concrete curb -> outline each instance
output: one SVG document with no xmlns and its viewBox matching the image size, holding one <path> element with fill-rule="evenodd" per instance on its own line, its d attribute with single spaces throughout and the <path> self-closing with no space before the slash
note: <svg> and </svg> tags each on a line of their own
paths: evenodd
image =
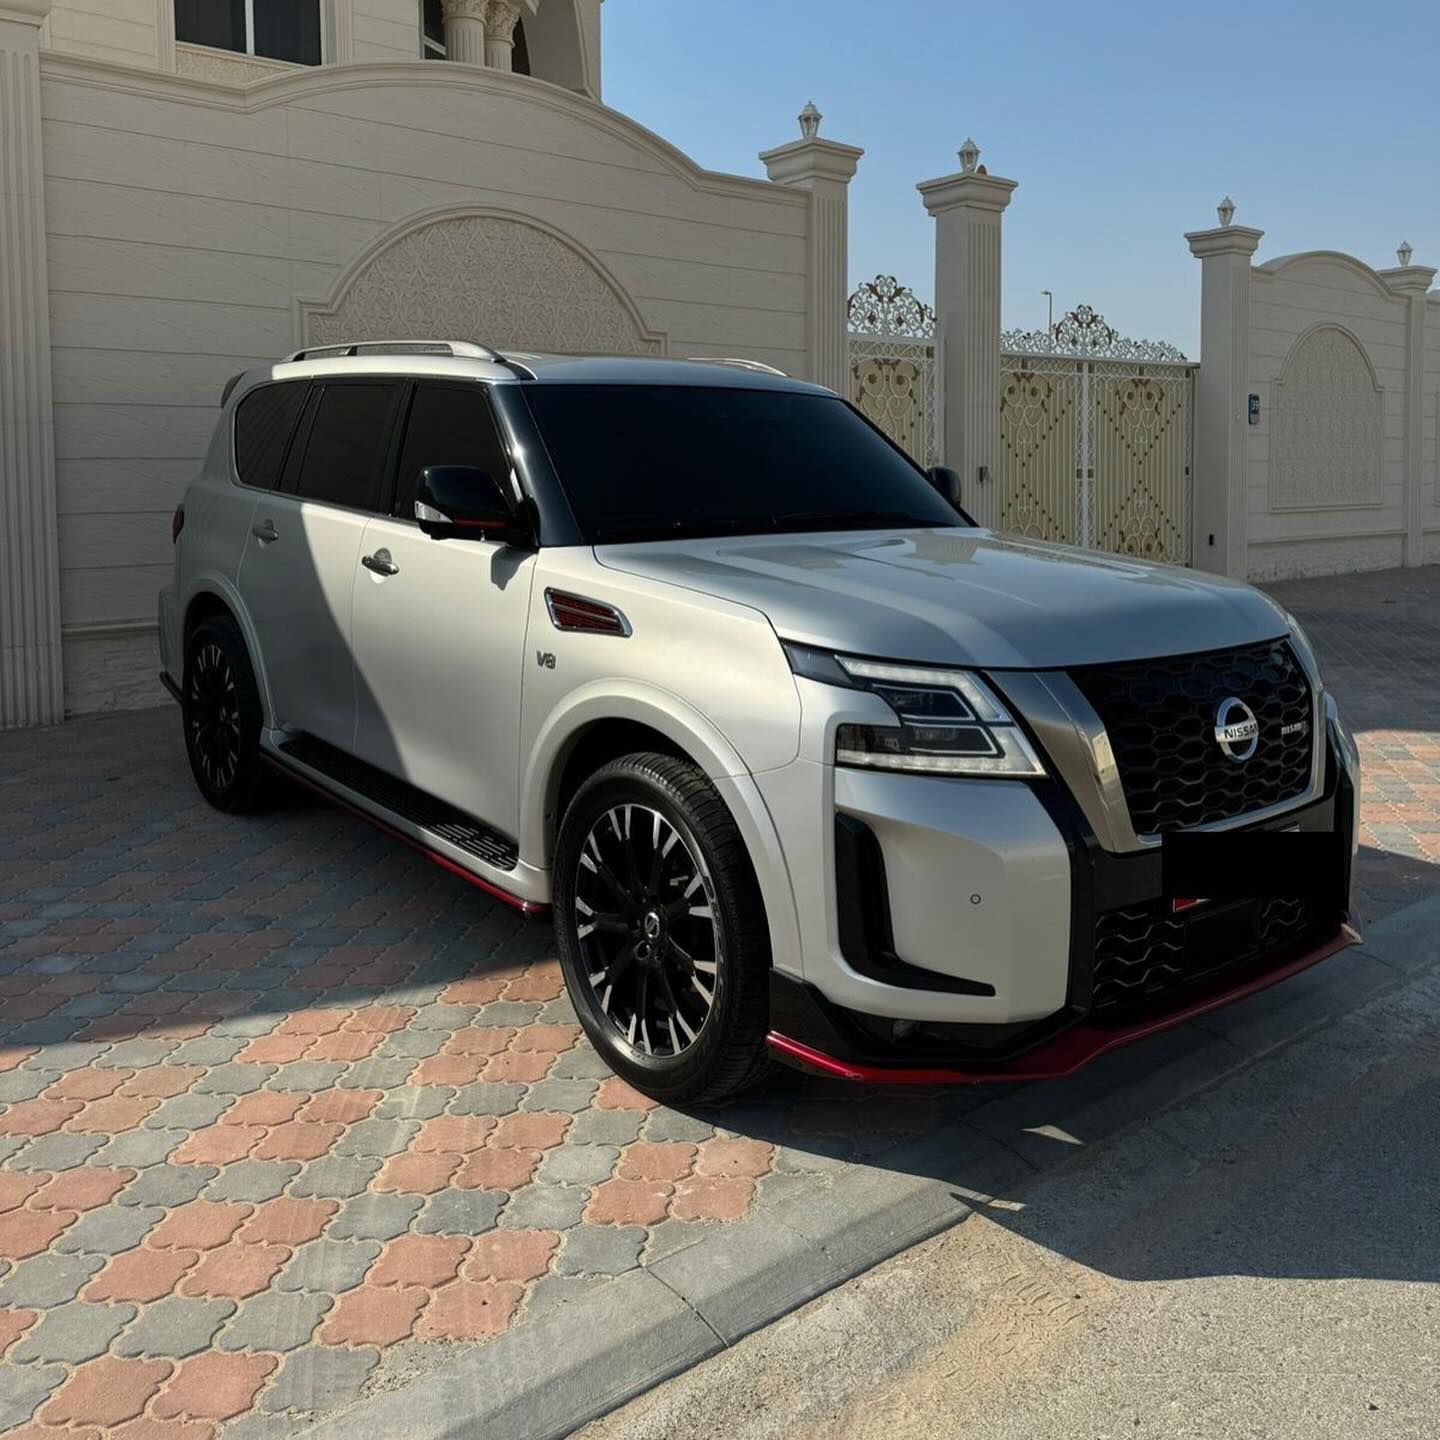
<svg viewBox="0 0 1440 1440">
<path fill-rule="evenodd" d="M 1192 1026 L 1111 1054 L 1066 1081 L 1018 1087 L 972 1108 L 963 1120 L 887 1151 L 876 1165 L 853 1165 L 793 1178 L 783 1197 L 752 1216 L 593 1291 L 398 1389 L 372 1396 L 337 1417 L 302 1431 L 307 1440 L 348 1440 L 360 1433 L 428 1440 L 555 1440 L 915 1244 L 957 1223 L 976 1205 L 1003 1194 L 1074 1156 L 1075 1148 L 1132 1128 L 1440 963 L 1440 895 L 1408 906 L 1370 927 L 1364 946 Z"/>
</svg>

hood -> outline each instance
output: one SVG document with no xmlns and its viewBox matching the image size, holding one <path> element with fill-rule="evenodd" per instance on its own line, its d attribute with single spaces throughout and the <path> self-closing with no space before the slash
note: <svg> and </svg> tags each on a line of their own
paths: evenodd
<svg viewBox="0 0 1440 1440">
<path fill-rule="evenodd" d="M 595 554 L 602 565 L 753 607 L 767 615 L 780 637 L 842 652 L 879 658 L 991 668 L 1047 669 L 1234 647 L 1283 635 L 1287 628 L 1276 605 L 1243 583 L 1180 568 L 967 529 L 851 532 L 677 541 L 597 547 Z"/>
</svg>

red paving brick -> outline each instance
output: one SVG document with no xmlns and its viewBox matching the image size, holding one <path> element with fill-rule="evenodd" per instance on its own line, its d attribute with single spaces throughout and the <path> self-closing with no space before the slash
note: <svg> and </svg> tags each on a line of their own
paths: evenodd
<svg viewBox="0 0 1440 1440">
<path fill-rule="evenodd" d="M 415 1324 L 413 1333 L 416 1339 L 458 1341 L 492 1338 L 508 1329 L 523 1293 L 521 1285 L 508 1282 L 459 1280 L 435 1293 Z"/>
<path fill-rule="evenodd" d="M 340 1296 L 315 1337 L 323 1344 L 388 1346 L 409 1336 L 417 1318 L 431 1297 L 431 1291 L 419 1285 L 371 1285 L 367 1283 Z"/>
<path fill-rule="evenodd" d="M 208 1250 L 226 1244 L 251 1212 L 253 1207 L 241 1204 L 196 1200 L 171 1209 L 147 1235 L 145 1242 L 150 1248 Z"/>
<path fill-rule="evenodd" d="M 468 1280 L 532 1281 L 545 1273 L 559 1244 L 559 1233 L 542 1230 L 499 1229 L 477 1238 L 462 1268 L 462 1275 Z"/>
<path fill-rule="evenodd" d="M 21 1309 L 0 1308 L 0 1358 L 9 1348 L 38 1318 L 38 1312 Z"/>
<path fill-rule="evenodd" d="M 467 1237 L 430 1235 L 405 1235 L 389 1241 L 365 1276 L 365 1284 L 378 1286 L 413 1285 L 433 1289 L 455 1279 L 472 1243 Z"/>
<path fill-rule="evenodd" d="M 316 1238 L 339 1208 L 338 1201 L 312 1197 L 300 1198 L 282 1196 L 259 1204 L 236 1232 L 235 1238 L 241 1242 L 268 1242 L 294 1247 Z"/>
<path fill-rule="evenodd" d="M 103 1356 L 77 1367 L 36 1414 L 37 1420 L 50 1425 L 93 1425 L 103 1427 L 116 1426 L 141 1414 L 173 1371 L 173 1363 L 165 1360 L 124 1359 L 111 1356 Z"/>
<path fill-rule="evenodd" d="M 198 1261 L 200 1252 L 196 1250 L 153 1250 L 143 1248 L 123 1252 L 112 1257 L 82 1292 L 82 1298 L 90 1302 L 112 1301 L 151 1302 L 172 1293 L 185 1273 Z"/>
<path fill-rule="evenodd" d="M 215 1420 L 229 1419 L 250 1409 L 257 1394 L 278 1363 L 277 1357 L 269 1354 L 225 1353 L 211 1351 L 183 1360 L 161 1390 L 151 1409 L 157 1419 L 173 1418 Z"/>
<path fill-rule="evenodd" d="M 203 1255 L 195 1267 L 186 1274 L 177 1287 L 177 1293 L 183 1296 L 242 1299 L 258 1294 L 266 1289 L 290 1255 L 290 1249 L 283 1245 L 259 1243 L 231 1243 L 212 1250 Z"/>
</svg>

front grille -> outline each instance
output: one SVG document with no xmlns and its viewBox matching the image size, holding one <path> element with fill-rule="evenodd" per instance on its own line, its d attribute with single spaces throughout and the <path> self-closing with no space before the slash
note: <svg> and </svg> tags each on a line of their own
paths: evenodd
<svg viewBox="0 0 1440 1440">
<path fill-rule="evenodd" d="M 1075 669 L 1070 675 L 1105 725 L 1136 834 L 1158 834 L 1234 819 L 1301 796 L 1310 784 L 1312 762 L 1312 697 L 1308 681 L 1286 640 L 1277 640 L 1239 649 Z M 1219 706 L 1233 696 L 1251 708 L 1260 726 L 1257 749 L 1250 759 L 1236 762 L 1222 750 L 1214 735 Z"/>
<path fill-rule="evenodd" d="M 1171 915 L 1168 900 L 1101 913 L 1096 919 L 1092 1003 L 1094 1012 L 1116 1011 L 1162 1000 L 1221 970 L 1253 962 L 1318 928 L 1324 918 L 1324 910 L 1312 900 L 1273 897 L 1258 902 L 1242 902 L 1251 909 L 1236 944 L 1210 949 L 1194 943 L 1190 937 L 1190 925 L 1203 922 L 1213 912 L 1197 910 Z"/>
</svg>

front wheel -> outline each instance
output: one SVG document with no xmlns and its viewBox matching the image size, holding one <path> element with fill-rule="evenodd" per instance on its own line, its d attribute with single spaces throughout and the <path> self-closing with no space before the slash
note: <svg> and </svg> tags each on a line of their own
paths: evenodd
<svg viewBox="0 0 1440 1440">
<path fill-rule="evenodd" d="M 582 784 L 563 816 L 555 854 L 554 907 L 558 950 L 569 993 L 589 1038 L 616 1073 L 642 1092 L 667 1103 L 715 1101 L 751 1085 L 765 1072 L 770 956 L 763 905 L 742 839 L 728 810 L 706 776 L 691 763 L 664 754 L 633 754 L 607 764 Z"/>
</svg>

